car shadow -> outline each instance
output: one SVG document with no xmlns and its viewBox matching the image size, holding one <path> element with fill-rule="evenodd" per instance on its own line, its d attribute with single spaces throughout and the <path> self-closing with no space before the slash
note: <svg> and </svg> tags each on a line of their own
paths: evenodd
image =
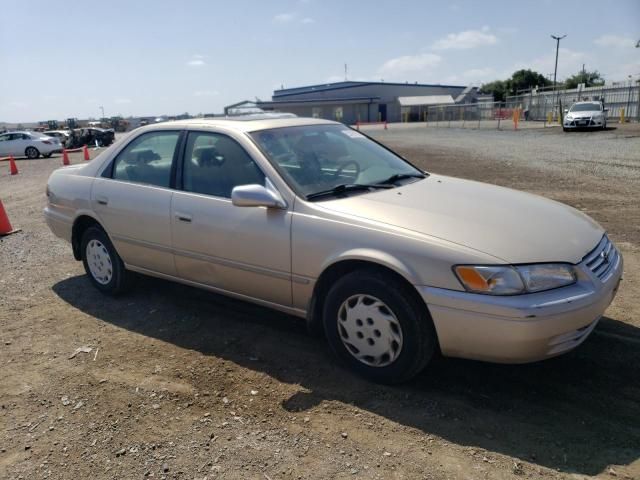
<svg viewBox="0 0 640 480">
<path fill-rule="evenodd" d="M 157 279 L 141 277 L 131 295 L 117 298 L 106 297 L 93 289 L 85 275 L 59 281 L 52 289 L 62 300 L 100 321 L 211 356 L 231 361 L 240 366 L 267 374 L 283 382 L 301 385 L 305 391 L 296 393 L 281 404 L 287 411 L 304 411 L 324 401 L 344 402 L 428 434 L 437 435 L 452 443 L 504 454 L 564 472 L 591 475 L 601 473 L 611 464 L 628 465 L 640 458 L 640 328 L 605 317 L 592 336 L 577 350 L 555 359 L 528 365 L 510 366 L 454 359 L 436 358 L 420 376 L 409 384 L 391 387 L 372 384 L 358 378 L 335 362 L 323 340 L 307 335 L 303 322 L 281 313 L 200 290 Z"/>
</svg>

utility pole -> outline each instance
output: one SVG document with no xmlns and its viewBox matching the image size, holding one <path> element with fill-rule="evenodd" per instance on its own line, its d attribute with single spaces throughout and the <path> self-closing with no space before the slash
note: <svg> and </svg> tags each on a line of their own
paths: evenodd
<svg viewBox="0 0 640 480">
<path fill-rule="evenodd" d="M 348 79 L 348 67 L 346 62 L 344 65 L 344 76 L 346 82 Z"/>
<path fill-rule="evenodd" d="M 559 48 L 559 46 L 560 40 L 564 39 L 567 35 L 566 34 L 562 36 L 551 35 L 551 39 L 552 38 L 557 41 L 556 42 L 556 52 L 555 63 L 553 83 L 553 86 L 554 94 L 556 90 L 557 71 Z M 557 104 L 557 94 L 555 94 L 555 103 Z M 561 116 L 562 112 L 559 112 L 559 119 Z"/>
<path fill-rule="evenodd" d="M 101 121 L 104 117 L 105 119 L 104 108 L 103 106 L 102 106 L 98 107 L 101 109 L 102 113 Z"/>
</svg>

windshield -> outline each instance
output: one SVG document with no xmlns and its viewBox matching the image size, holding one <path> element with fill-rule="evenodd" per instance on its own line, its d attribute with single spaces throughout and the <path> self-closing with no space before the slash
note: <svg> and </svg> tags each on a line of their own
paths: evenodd
<svg viewBox="0 0 640 480">
<path fill-rule="evenodd" d="M 297 192 L 305 197 L 343 185 L 373 185 L 387 181 L 392 177 L 405 179 L 404 176 L 424 176 L 421 172 L 398 156 L 360 133 L 345 126 L 332 125 L 315 125 L 279 128 L 252 132 L 251 136 Z M 407 181 L 417 181 L 408 177 Z M 359 191 L 366 193 L 367 189 Z"/>
<path fill-rule="evenodd" d="M 589 103 L 575 104 L 571 107 L 570 111 L 572 112 L 581 111 L 592 111 L 596 110 L 597 111 L 601 110 L 601 105 L 598 103 L 593 102 L 595 103 Z"/>
</svg>

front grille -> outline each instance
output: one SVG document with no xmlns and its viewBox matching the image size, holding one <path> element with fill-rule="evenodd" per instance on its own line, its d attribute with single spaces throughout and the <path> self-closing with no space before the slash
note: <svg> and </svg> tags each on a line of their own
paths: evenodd
<svg viewBox="0 0 640 480">
<path fill-rule="evenodd" d="M 602 239 L 596 247 L 584 257 L 583 262 L 589 270 L 590 270 L 600 279 L 604 282 L 608 279 L 610 273 L 615 267 L 619 260 L 619 254 L 613 244 L 605 234 Z"/>
</svg>

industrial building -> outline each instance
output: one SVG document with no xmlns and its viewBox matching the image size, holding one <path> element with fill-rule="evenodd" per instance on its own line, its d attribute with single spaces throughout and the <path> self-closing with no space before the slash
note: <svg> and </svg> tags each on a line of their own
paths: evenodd
<svg viewBox="0 0 640 480">
<path fill-rule="evenodd" d="M 378 82 L 346 81 L 333 83 L 275 90 L 270 101 L 250 102 L 264 111 L 288 112 L 305 117 L 312 117 L 336 120 L 348 124 L 359 122 L 392 122 L 424 120 L 428 106 L 467 103 L 474 102 L 477 94 L 477 88 L 464 86 Z M 242 102 L 232 107 L 238 107 Z"/>
</svg>

